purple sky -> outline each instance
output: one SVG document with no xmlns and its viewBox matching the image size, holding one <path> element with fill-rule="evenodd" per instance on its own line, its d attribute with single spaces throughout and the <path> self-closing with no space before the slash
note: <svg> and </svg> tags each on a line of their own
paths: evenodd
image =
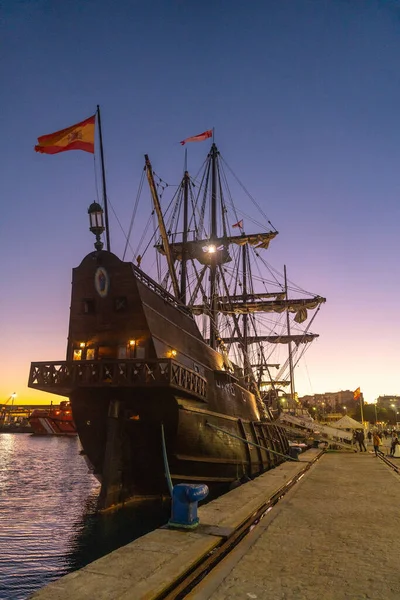
<svg viewBox="0 0 400 600">
<path fill-rule="evenodd" d="M 252 0 L 155 0 L 151 2 L 90 0 L 4 0 L 0 25 L 0 60 L 1 202 L 0 238 L 3 282 L 0 310 L 0 404 L 15 390 L 19 402 L 49 402 L 53 397 L 27 389 L 30 361 L 64 360 L 69 312 L 71 271 L 93 247 L 92 235 L 88 232 L 87 206 L 97 197 L 92 155 L 82 152 L 68 152 L 51 157 L 33 152 L 37 137 L 63 128 L 89 117 L 101 104 L 108 188 L 111 204 L 127 229 L 143 165 L 143 153 L 149 153 L 157 172 L 168 181 L 177 181 L 182 170 L 183 152 L 178 140 L 214 126 L 220 151 L 280 232 L 268 251 L 267 260 L 281 270 L 286 263 L 290 279 L 306 289 L 328 298 L 312 328 L 320 335 L 296 370 L 296 388 L 300 395 L 361 387 L 367 402 L 382 394 L 400 394 L 397 372 L 399 361 L 399 211 L 400 2 L 388 0 Z M 207 142 L 189 147 L 189 164 L 198 167 L 209 147 Z M 124 244 L 115 217 L 111 216 L 112 249 L 120 256 Z"/>
</svg>

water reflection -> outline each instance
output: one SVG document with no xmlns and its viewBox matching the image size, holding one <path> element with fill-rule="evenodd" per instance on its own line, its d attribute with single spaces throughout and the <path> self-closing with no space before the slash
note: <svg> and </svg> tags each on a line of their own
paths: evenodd
<svg viewBox="0 0 400 600">
<path fill-rule="evenodd" d="M 150 503 L 125 507 L 117 511 L 94 515 L 94 510 L 97 497 L 94 497 L 88 501 L 88 508 L 81 521 L 75 524 L 75 537 L 71 542 L 71 546 L 67 558 L 70 571 L 77 569 L 132 541 L 167 522 L 170 512 L 168 506 L 159 502 Z"/>
<path fill-rule="evenodd" d="M 0 434 L 0 599 L 5 600 L 24 600 L 34 591 L 66 573 L 76 569 L 133 540 L 165 522 L 168 517 L 165 506 L 158 504 L 127 507 L 119 512 L 96 515 L 95 511 L 99 485 L 96 479 L 89 473 L 81 452 L 78 438 L 48 437 L 38 437 L 27 434 Z"/>
</svg>

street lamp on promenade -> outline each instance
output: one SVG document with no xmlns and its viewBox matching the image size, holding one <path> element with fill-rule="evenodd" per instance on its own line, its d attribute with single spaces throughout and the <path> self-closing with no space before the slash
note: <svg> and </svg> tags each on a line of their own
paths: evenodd
<svg viewBox="0 0 400 600">
<path fill-rule="evenodd" d="M 395 404 L 392 404 L 390 405 L 394 412 L 394 418 L 395 426 L 397 426 L 397 408 Z"/>
</svg>

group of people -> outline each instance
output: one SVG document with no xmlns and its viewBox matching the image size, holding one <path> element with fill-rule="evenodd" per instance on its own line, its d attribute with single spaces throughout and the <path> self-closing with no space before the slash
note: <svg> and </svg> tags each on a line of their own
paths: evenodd
<svg viewBox="0 0 400 600">
<path fill-rule="evenodd" d="M 367 436 L 370 443 L 372 439 L 375 455 L 376 456 L 385 454 L 379 449 L 383 445 L 381 436 L 378 431 L 371 433 L 371 431 L 368 431 Z M 365 444 L 365 435 L 363 430 L 359 429 L 354 432 L 354 439 L 359 445 L 360 452 L 367 451 Z M 393 430 L 391 440 L 390 455 L 395 456 L 396 446 L 400 444 L 397 432 Z M 384 434 L 388 432 L 382 432 L 386 439 L 387 435 Z"/>
</svg>

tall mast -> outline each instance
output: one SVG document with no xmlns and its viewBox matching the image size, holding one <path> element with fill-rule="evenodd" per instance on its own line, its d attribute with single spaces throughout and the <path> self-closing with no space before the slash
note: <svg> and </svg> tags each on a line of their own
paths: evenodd
<svg viewBox="0 0 400 600">
<path fill-rule="evenodd" d="M 245 381 L 247 382 L 249 374 L 248 372 L 249 365 L 247 352 L 248 350 L 248 342 L 247 338 L 248 334 L 248 315 L 246 312 L 243 316 L 243 345 L 244 365 L 244 369 Z M 246 302 L 247 298 L 247 244 L 244 244 L 242 248 L 242 259 L 243 281 L 243 285 L 242 289 L 243 295 L 243 302 Z"/>
<path fill-rule="evenodd" d="M 110 236 L 109 231 L 108 208 L 105 172 L 103 147 L 102 134 L 101 123 L 100 108 L 97 104 L 97 113 L 99 134 L 100 150 L 101 163 L 102 173 L 103 195 L 104 213 L 105 219 L 105 223 L 106 243 L 107 251 L 110 251 Z"/>
<path fill-rule="evenodd" d="M 215 251 L 211 254 L 210 277 L 210 303 L 211 307 L 210 322 L 210 344 L 212 348 L 216 348 L 217 313 L 217 266 L 216 253 Z M 217 171 L 216 167 L 217 155 L 217 147 L 213 142 L 211 149 L 212 182 L 211 195 L 211 231 L 210 235 L 211 243 L 214 244 L 217 238 Z"/>
<path fill-rule="evenodd" d="M 187 170 L 187 163 L 185 166 L 185 170 L 183 182 L 184 191 L 183 202 L 183 225 L 182 248 L 181 275 L 180 298 L 182 303 L 186 304 L 187 275 L 187 249 L 188 227 L 188 202 L 189 180 L 189 175 Z M 186 156 L 185 158 L 185 163 L 186 163 Z"/>
<path fill-rule="evenodd" d="M 170 249 L 169 242 L 161 209 L 160 203 L 157 192 L 153 176 L 152 167 L 147 153 L 145 156 L 146 172 L 149 185 L 153 200 L 154 207 L 157 215 L 160 232 L 165 253 L 167 259 L 168 267 L 172 282 L 175 297 L 180 298 L 180 293 L 177 279 L 172 256 Z"/>
<path fill-rule="evenodd" d="M 286 310 L 287 329 L 288 341 L 289 363 L 290 377 L 291 399 L 293 402 L 295 397 L 294 378 L 293 362 L 292 351 L 292 347 L 290 337 L 290 327 L 289 310 Z M 284 274 L 285 292 L 286 300 L 288 300 L 288 289 L 287 282 L 286 265 L 284 265 Z"/>
</svg>

